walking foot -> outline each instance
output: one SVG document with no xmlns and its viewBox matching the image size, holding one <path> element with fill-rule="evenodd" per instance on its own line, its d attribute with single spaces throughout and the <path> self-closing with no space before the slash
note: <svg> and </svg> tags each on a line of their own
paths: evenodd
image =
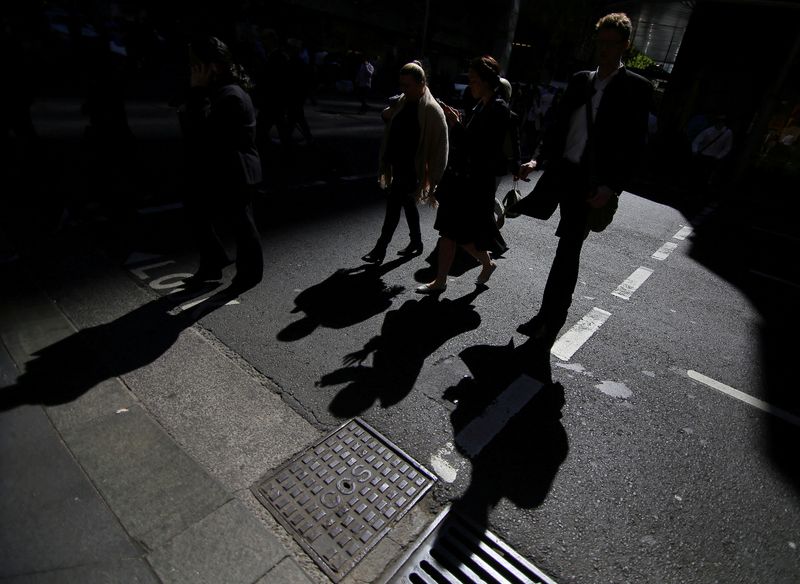
<svg viewBox="0 0 800 584">
<path fill-rule="evenodd" d="M 490 278 L 494 272 L 497 268 L 496 264 L 492 262 L 489 266 L 483 268 L 479 274 L 476 279 L 476 284 L 482 285 L 487 283 Z"/>
<path fill-rule="evenodd" d="M 444 292 L 448 286 L 445 284 L 440 285 L 433 282 L 424 284 L 416 288 L 415 292 L 419 294 L 438 294 Z"/>
</svg>

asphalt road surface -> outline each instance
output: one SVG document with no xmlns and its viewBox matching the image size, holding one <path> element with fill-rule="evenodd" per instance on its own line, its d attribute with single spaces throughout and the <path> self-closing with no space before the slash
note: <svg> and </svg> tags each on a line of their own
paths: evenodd
<svg viewBox="0 0 800 584">
<path fill-rule="evenodd" d="M 723 582 L 797 583 L 800 572 L 800 511 L 796 465 L 779 452 L 795 453 L 800 419 L 773 389 L 763 312 L 743 290 L 693 258 L 694 232 L 689 219 L 674 208 L 625 192 L 612 227 L 587 239 L 569 320 L 550 354 L 514 330 L 536 312 L 555 248 L 557 216 L 546 222 L 520 218 L 508 220 L 503 231 L 509 246 L 487 287 L 476 287 L 477 265 L 462 262 L 439 299 L 414 294 L 414 287 L 430 276 L 430 253 L 435 247 L 434 209 L 421 208 L 425 253 L 409 260 L 393 255 L 409 241 L 403 219 L 381 268 L 367 267 L 359 258 L 372 248 L 383 220 L 384 202 L 372 176 L 381 123 L 345 112 L 320 111 L 313 119 L 319 135 L 317 147 L 300 147 L 302 165 L 320 172 L 290 176 L 286 190 L 260 199 L 257 208 L 267 268 L 263 283 L 198 322 L 280 388 L 282 398 L 318 428 L 331 429 L 350 417 L 360 416 L 441 478 L 433 494 L 438 503 L 455 502 L 559 582 Z M 167 294 L 196 266 L 178 205 L 163 196 L 137 209 L 108 248 L 136 282 Z M 559 417 L 547 405 L 555 390 L 550 382 L 562 385 L 566 401 Z M 738 250 L 717 248 L 716 255 L 735 254 Z"/>
</svg>

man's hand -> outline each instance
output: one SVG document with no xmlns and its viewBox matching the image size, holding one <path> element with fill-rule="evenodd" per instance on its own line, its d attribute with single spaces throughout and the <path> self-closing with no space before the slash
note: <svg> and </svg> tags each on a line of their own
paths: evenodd
<svg viewBox="0 0 800 584">
<path fill-rule="evenodd" d="M 207 87 L 210 83 L 213 70 L 211 66 L 206 64 L 191 65 L 191 70 L 190 83 L 192 87 Z"/>
<path fill-rule="evenodd" d="M 600 208 L 605 206 L 611 196 L 614 196 L 614 191 L 604 184 L 595 189 L 594 194 L 586 200 L 591 208 Z"/>
<path fill-rule="evenodd" d="M 535 170 L 537 166 L 537 162 L 535 160 L 531 160 L 528 162 L 520 165 L 518 172 L 514 176 L 515 179 L 520 179 L 524 181 L 528 181 L 528 175 Z"/>
</svg>

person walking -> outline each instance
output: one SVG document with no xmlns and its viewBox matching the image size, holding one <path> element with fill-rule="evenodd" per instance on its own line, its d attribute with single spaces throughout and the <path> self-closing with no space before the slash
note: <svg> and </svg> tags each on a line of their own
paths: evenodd
<svg viewBox="0 0 800 584">
<path fill-rule="evenodd" d="M 453 153 L 441 184 L 434 195 L 439 204 L 434 226 L 439 232 L 437 274 L 435 280 L 417 287 L 416 292 L 422 294 L 440 293 L 447 288 L 447 277 L 459 245 L 480 263 L 482 269 L 476 279 L 476 284 L 485 285 L 497 267 L 489 254 L 489 250 L 507 250 L 494 217 L 495 195 L 499 177 L 510 172 L 517 175 L 520 170 L 518 127 L 507 104 L 501 97 L 504 88 L 501 82 L 499 64 L 492 56 L 483 56 L 471 60 L 468 70 L 469 89 L 477 104 L 463 119 L 459 111 L 449 106 L 445 108 L 445 114 L 451 129 L 453 144 Z"/>
<path fill-rule="evenodd" d="M 699 133 L 694 139 L 691 146 L 694 163 L 694 174 L 698 187 L 705 188 L 716 184 L 717 175 L 721 166 L 732 150 L 733 144 L 733 132 L 726 124 L 726 117 L 722 114 L 715 116 L 713 125 Z"/>
<path fill-rule="evenodd" d="M 190 284 L 221 280 L 223 267 L 231 263 L 213 225 L 219 217 L 229 220 L 236 240 L 236 273 L 232 283 L 232 290 L 246 290 L 261 281 L 263 270 L 263 255 L 259 236 L 253 217 L 253 198 L 262 180 L 262 168 L 255 141 L 256 113 L 246 89 L 247 80 L 240 68 L 234 63 L 232 55 L 225 43 L 213 36 L 195 41 L 190 45 L 191 85 L 186 101 L 179 109 L 179 118 L 187 146 L 188 190 L 185 206 L 200 252 L 199 269 L 190 279 Z"/>
<path fill-rule="evenodd" d="M 403 256 L 420 255 L 423 250 L 417 202 L 427 200 L 433 193 L 442 177 L 447 164 L 449 146 L 447 124 L 442 108 L 427 87 L 425 71 L 417 61 L 402 66 L 399 75 L 399 85 L 403 93 L 394 103 L 383 111 L 382 116 L 386 124 L 380 152 L 379 180 L 382 188 L 388 188 L 386 212 L 380 236 L 374 248 L 361 258 L 366 262 L 379 264 L 383 262 L 387 248 L 399 222 L 401 210 L 404 210 L 410 233 L 410 243 L 397 254 Z"/>
<path fill-rule="evenodd" d="M 549 193 L 556 198 L 561 214 L 556 234 L 560 239 L 546 283 L 539 312 L 529 321 L 519 326 L 517 331 L 551 347 L 566 320 L 579 273 L 581 249 L 590 229 L 601 230 L 611 220 L 620 194 L 636 166 L 638 157 L 645 148 L 653 89 L 650 81 L 624 68 L 621 59 L 630 44 L 632 24 L 624 13 L 611 13 L 599 19 L 595 27 L 595 44 L 596 70 L 578 72 L 571 78 L 555 113 L 555 123 L 545 133 L 539 158 L 523 165 L 522 175 L 526 176 L 539 165 L 545 170 L 532 194 L 513 209 L 526 215 L 526 203 Z M 601 228 L 592 222 L 601 215 L 606 218 Z"/>
<path fill-rule="evenodd" d="M 367 100 L 370 94 L 372 87 L 372 81 L 375 70 L 374 65 L 369 61 L 369 56 L 364 54 L 358 70 L 355 81 L 356 91 L 360 99 L 360 107 L 359 112 L 363 113 L 369 110 L 369 106 Z"/>
</svg>

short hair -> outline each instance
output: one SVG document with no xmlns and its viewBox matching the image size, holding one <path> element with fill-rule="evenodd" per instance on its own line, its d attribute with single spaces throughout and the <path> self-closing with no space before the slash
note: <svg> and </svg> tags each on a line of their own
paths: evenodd
<svg viewBox="0 0 800 584">
<path fill-rule="evenodd" d="M 404 65 L 401 69 L 399 75 L 409 75 L 419 84 L 426 84 L 426 75 L 424 69 L 419 61 L 413 61 Z"/>
<path fill-rule="evenodd" d="M 632 24 L 628 16 L 624 13 L 610 13 L 600 18 L 597 22 L 595 26 L 596 31 L 604 29 L 614 30 L 618 32 L 623 42 L 627 42 L 630 38 L 632 33 Z"/>
<path fill-rule="evenodd" d="M 492 56 L 485 55 L 483 56 L 474 58 L 470 61 L 469 66 L 478 76 L 482 80 L 489 84 L 493 90 L 498 86 L 499 82 L 500 67 L 498 63 Z"/>
</svg>

